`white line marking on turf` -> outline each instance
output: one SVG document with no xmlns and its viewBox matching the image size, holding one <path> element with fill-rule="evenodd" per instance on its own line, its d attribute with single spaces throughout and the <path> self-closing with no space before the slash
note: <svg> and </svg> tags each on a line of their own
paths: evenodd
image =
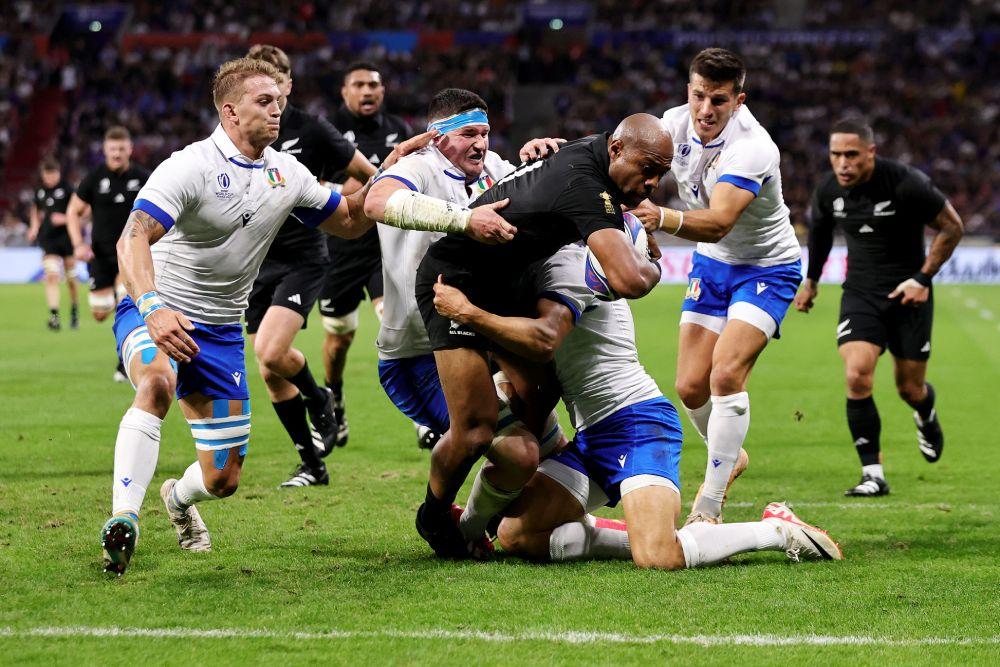
<svg viewBox="0 0 1000 667">
<path fill-rule="evenodd" d="M 748 634 L 738 635 L 676 635 L 666 634 L 644 635 L 582 631 L 533 631 L 517 633 L 429 629 L 408 631 L 387 629 L 375 631 L 331 630 L 323 632 L 286 632 L 258 630 L 173 628 L 70 627 L 41 627 L 22 629 L 0 628 L 0 637 L 129 637 L 200 639 L 264 639 L 287 640 L 377 639 L 456 640 L 474 640 L 497 643 L 518 643 L 526 641 L 573 644 L 691 644 L 703 646 L 825 646 L 833 645 L 898 647 L 940 645 L 1000 645 L 1000 636 L 970 637 L 930 637 L 897 639 L 871 636 L 781 635 Z"/>
<path fill-rule="evenodd" d="M 823 501 L 811 502 L 807 501 L 801 502 L 789 502 L 788 504 L 793 510 L 799 508 L 825 508 L 848 509 L 920 509 L 952 510 L 961 509 L 976 509 L 980 506 L 975 504 L 965 505 L 955 505 L 948 503 L 935 503 L 913 504 L 875 502 L 862 499 L 855 503 L 833 502 Z M 725 507 L 736 508 L 752 508 L 761 507 L 763 503 L 744 501 L 737 502 L 727 502 Z"/>
</svg>

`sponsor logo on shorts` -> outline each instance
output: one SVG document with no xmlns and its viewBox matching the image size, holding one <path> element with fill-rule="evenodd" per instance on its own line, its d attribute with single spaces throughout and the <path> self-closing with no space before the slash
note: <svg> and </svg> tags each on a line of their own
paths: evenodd
<svg viewBox="0 0 1000 667">
<path fill-rule="evenodd" d="M 700 278 L 691 278 L 686 292 L 685 299 L 690 299 L 694 301 L 698 301 L 701 295 L 701 282 Z"/>
<path fill-rule="evenodd" d="M 849 334 L 854 330 L 847 328 L 851 320 L 848 318 L 838 324 L 837 329 L 837 339 Z"/>
<path fill-rule="evenodd" d="M 462 324 L 456 321 L 450 320 L 449 335 L 454 335 L 473 336 L 476 334 L 472 331 L 462 329 Z"/>
<path fill-rule="evenodd" d="M 621 468 L 624 468 L 625 462 L 626 462 L 627 454 L 623 454 L 618 457 L 618 461 Z"/>
<path fill-rule="evenodd" d="M 920 351 L 926 353 L 926 352 L 930 352 L 931 348 L 931 344 L 929 340 L 921 347 Z"/>
<path fill-rule="evenodd" d="M 240 385 L 240 382 L 243 374 L 240 372 L 232 372 L 231 375 L 234 381 L 237 386 Z"/>
<path fill-rule="evenodd" d="M 761 281 L 758 281 L 756 287 L 756 294 L 759 295 L 765 290 L 769 287 L 767 284 Z"/>
<path fill-rule="evenodd" d="M 301 298 L 300 294 L 295 294 L 288 297 L 288 301 L 292 302 L 298 305 L 301 305 Z"/>
</svg>

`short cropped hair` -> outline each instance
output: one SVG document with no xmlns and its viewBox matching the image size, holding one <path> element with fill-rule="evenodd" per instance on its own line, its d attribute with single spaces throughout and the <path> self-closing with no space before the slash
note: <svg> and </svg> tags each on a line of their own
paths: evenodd
<svg viewBox="0 0 1000 667">
<path fill-rule="evenodd" d="M 373 63 L 368 61 L 356 61 L 349 64 L 345 69 L 343 75 L 345 83 L 350 74 L 356 71 L 373 71 L 381 75 L 380 68 Z"/>
<path fill-rule="evenodd" d="M 123 126 L 111 126 L 106 131 L 104 137 L 104 141 L 110 141 L 119 140 L 130 141 L 131 139 L 130 132 Z"/>
<path fill-rule="evenodd" d="M 61 171 L 61 166 L 57 159 L 53 156 L 50 155 L 43 158 L 40 163 L 40 170 L 48 172 L 57 171 Z"/>
<path fill-rule="evenodd" d="M 444 118 L 466 111 L 478 108 L 488 112 L 487 104 L 480 96 L 468 90 L 456 88 L 446 88 L 435 94 L 428 106 L 428 120 L 434 120 Z"/>
<path fill-rule="evenodd" d="M 746 70 L 743 60 L 735 53 L 723 48 L 707 48 L 698 53 L 692 61 L 689 70 L 689 76 L 697 74 L 710 81 L 717 83 L 733 82 L 734 92 L 738 94 L 742 91 L 745 82 Z"/>
<path fill-rule="evenodd" d="M 249 50 L 246 57 L 265 61 L 270 63 L 281 73 L 290 78 L 291 76 L 291 65 L 290 60 L 286 52 L 276 46 L 265 44 L 255 44 Z"/>
<path fill-rule="evenodd" d="M 234 95 L 237 99 L 243 92 L 243 85 L 246 80 L 255 76 L 263 75 L 270 77 L 276 81 L 282 74 L 273 64 L 261 59 L 245 57 L 223 63 L 214 76 L 212 92 L 215 106 L 220 111 L 225 101 L 233 101 Z"/>
<path fill-rule="evenodd" d="M 830 131 L 831 135 L 836 133 L 853 134 L 857 135 L 865 144 L 870 145 L 874 144 L 874 134 L 870 125 L 864 120 L 860 118 L 845 118 L 836 122 L 832 127 Z"/>
</svg>

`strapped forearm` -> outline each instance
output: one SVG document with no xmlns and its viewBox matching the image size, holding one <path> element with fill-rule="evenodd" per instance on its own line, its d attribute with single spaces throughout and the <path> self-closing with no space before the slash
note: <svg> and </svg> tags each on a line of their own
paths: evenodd
<svg viewBox="0 0 1000 667">
<path fill-rule="evenodd" d="M 463 232 L 467 229 L 472 213 L 470 209 L 457 206 L 449 202 L 406 189 L 400 188 L 392 193 L 385 203 L 383 218 L 385 224 L 403 229 L 446 232 Z"/>
</svg>

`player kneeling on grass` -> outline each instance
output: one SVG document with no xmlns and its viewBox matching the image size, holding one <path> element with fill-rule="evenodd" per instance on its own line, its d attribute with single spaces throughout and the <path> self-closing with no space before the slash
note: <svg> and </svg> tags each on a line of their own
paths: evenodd
<svg viewBox="0 0 1000 667">
<path fill-rule="evenodd" d="M 678 467 L 683 436 L 677 413 L 638 361 L 632 316 L 626 301 L 602 301 L 585 283 L 587 252 L 583 246 L 569 245 L 541 265 L 533 279 L 538 297 L 538 318 L 500 317 L 473 306 L 458 289 L 440 283 L 436 288 L 435 305 L 439 313 L 476 330 L 507 349 L 540 363 L 552 360 L 577 437 L 565 450 L 544 461 L 517 500 L 506 511 L 498 532 L 500 544 L 509 551 L 532 559 L 562 561 L 601 558 L 633 559 L 638 566 L 675 569 L 715 563 L 737 553 L 759 550 L 783 550 L 796 560 L 802 555 L 826 559 L 842 559 L 841 550 L 826 533 L 799 520 L 783 503 L 772 503 L 766 507 L 761 521 L 729 524 L 694 523 L 678 531 L 674 529 L 681 508 Z M 600 506 L 616 506 L 620 500 L 624 506 L 626 523 L 597 519 L 587 514 Z"/>
<path fill-rule="evenodd" d="M 276 67 L 261 60 L 240 59 L 223 64 L 214 78 L 213 95 L 221 122 L 212 135 L 177 152 L 159 166 L 141 191 L 117 246 L 128 295 L 118 306 L 114 328 L 119 353 L 137 395 L 120 423 L 115 449 L 112 516 L 101 531 L 106 569 L 121 575 L 129 564 L 138 538 L 138 515 L 157 461 L 161 426 L 175 391 L 197 447 L 197 459 L 179 479 L 167 479 L 160 492 L 182 549 L 208 552 L 212 541 L 194 504 L 228 496 L 236 492 L 249 441 L 250 412 L 241 321 L 255 276 L 278 229 L 293 210 L 301 223 L 346 237 L 358 237 L 374 224 L 363 212 L 365 189 L 347 198 L 326 188 L 294 157 L 269 148 L 278 135 L 281 110 Z M 430 141 L 429 133 L 399 145 L 400 154 Z"/>
</svg>

